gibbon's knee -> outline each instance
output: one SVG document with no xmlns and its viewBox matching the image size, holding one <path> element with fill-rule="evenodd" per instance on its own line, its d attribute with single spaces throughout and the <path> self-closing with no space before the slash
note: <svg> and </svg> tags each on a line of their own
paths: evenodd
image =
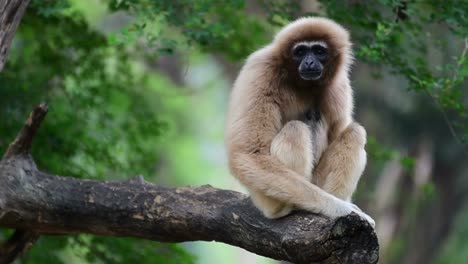
<svg viewBox="0 0 468 264">
<path fill-rule="evenodd" d="M 357 186 L 359 180 L 365 168 L 367 160 L 367 156 L 364 148 L 366 141 L 366 132 L 362 126 L 354 122 L 349 125 L 333 143 L 332 143 L 324 156 L 323 161 L 327 163 L 322 164 L 317 167 L 317 171 L 325 177 L 322 188 L 326 191 L 346 201 L 350 201 L 351 197 Z M 338 170 L 333 167 L 340 163 L 341 168 Z"/>
<path fill-rule="evenodd" d="M 300 121 L 295 120 L 287 122 L 273 140 L 271 144 L 270 151 L 271 155 L 277 158 L 288 167 L 288 168 L 305 177 L 310 178 L 312 170 L 313 154 L 310 129 L 308 125 Z"/>
</svg>

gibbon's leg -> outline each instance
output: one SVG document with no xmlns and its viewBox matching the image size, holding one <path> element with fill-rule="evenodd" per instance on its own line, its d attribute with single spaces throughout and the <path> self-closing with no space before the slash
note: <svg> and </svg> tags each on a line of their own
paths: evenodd
<svg viewBox="0 0 468 264">
<path fill-rule="evenodd" d="M 328 146 L 321 158 L 313 173 L 314 183 L 329 193 L 334 195 L 339 198 L 349 202 L 353 193 L 364 170 L 367 161 L 366 154 L 364 147 L 366 143 L 366 132 L 364 128 L 357 123 L 353 122 Z"/>
<path fill-rule="evenodd" d="M 313 152 L 312 148 L 310 128 L 304 123 L 300 121 L 290 121 L 280 131 L 273 140 L 270 149 L 271 156 L 272 156 L 278 159 L 288 168 L 305 177 L 310 181 L 312 169 Z M 282 202 L 258 192 L 253 191 L 251 195 L 252 200 L 257 207 L 261 209 L 265 216 L 269 218 L 277 218 L 282 217 L 288 214 L 293 210 L 293 206 Z"/>
<path fill-rule="evenodd" d="M 340 217 L 354 212 L 367 221 L 374 227 L 376 222 L 369 216 L 360 210 L 356 205 L 338 198 L 333 195 L 328 193 L 302 176 L 280 164 L 279 160 L 270 155 L 251 153 L 234 153 L 230 162 L 231 169 L 236 171 L 239 181 L 253 190 L 253 193 L 260 192 L 269 197 L 274 197 L 278 200 L 288 204 L 292 204 L 297 208 L 316 213 L 321 213 L 330 217 Z"/>
</svg>

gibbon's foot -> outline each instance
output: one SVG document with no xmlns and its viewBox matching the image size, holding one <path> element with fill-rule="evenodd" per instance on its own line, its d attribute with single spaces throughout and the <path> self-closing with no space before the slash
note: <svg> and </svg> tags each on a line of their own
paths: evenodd
<svg viewBox="0 0 468 264">
<path fill-rule="evenodd" d="M 289 205 L 285 205 L 278 211 L 273 212 L 264 210 L 263 213 L 266 218 L 272 219 L 276 219 L 281 218 L 288 215 L 293 211 L 293 207 Z"/>
<path fill-rule="evenodd" d="M 324 210 L 321 212 L 325 215 L 334 218 L 345 216 L 350 214 L 354 212 L 355 213 L 365 220 L 374 228 L 375 228 L 375 221 L 368 215 L 362 211 L 359 207 L 354 204 L 353 203 L 342 200 L 331 195 L 331 199 L 329 204 L 325 206 Z"/>
<path fill-rule="evenodd" d="M 293 206 L 279 201 L 279 200 L 272 198 L 258 192 L 250 191 L 251 195 L 250 196 L 251 199 L 256 208 L 260 210 L 265 217 L 271 219 L 275 219 L 283 217 L 289 214 L 293 210 Z"/>
</svg>

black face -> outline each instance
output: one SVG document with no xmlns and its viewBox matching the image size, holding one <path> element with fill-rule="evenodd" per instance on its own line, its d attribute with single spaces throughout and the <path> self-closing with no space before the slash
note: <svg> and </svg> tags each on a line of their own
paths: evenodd
<svg viewBox="0 0 468 264">
<path fill-rule="evenodd" d="M 307 43 L 299 44 L 293 47 L 292 52 L 292 58 L 295 63 L 297 63 L 299 76 L 304 80 L 317 80 L 321 78 L 324 69 L 324 65 L 328 59 L 328 50 L 324 45 L 318 44 L 307 45 Z"/>
</svg>

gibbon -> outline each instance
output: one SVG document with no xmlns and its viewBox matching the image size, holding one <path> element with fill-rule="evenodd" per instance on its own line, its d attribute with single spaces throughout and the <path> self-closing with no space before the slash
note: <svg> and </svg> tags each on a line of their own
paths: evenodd
<svg viewBox="0 0 468 264">
<path fill-rule="evenodd" d="M 256 51 L 248 57 L 235 82 L 230 97 L 226 128 L 226 143 L 231 173 L 247 188 L 255 205 L 267 218 L 278 218 L 287 215 L 295 208 L 323 214 L 330 217 L 339 217 L 355 212 L 375 227 L 375 221 L 350 201 L 366 164 L 366 132 L 362 126 L 353 121 L 352 115 L 353 105 L 352 89 L 348 75 L 350 66 L 353 60 L 348 31 L 333 21 L 325 18 L 311 17 L 297 19 L 278 32 L 271 44 Z"/>
</svg>

